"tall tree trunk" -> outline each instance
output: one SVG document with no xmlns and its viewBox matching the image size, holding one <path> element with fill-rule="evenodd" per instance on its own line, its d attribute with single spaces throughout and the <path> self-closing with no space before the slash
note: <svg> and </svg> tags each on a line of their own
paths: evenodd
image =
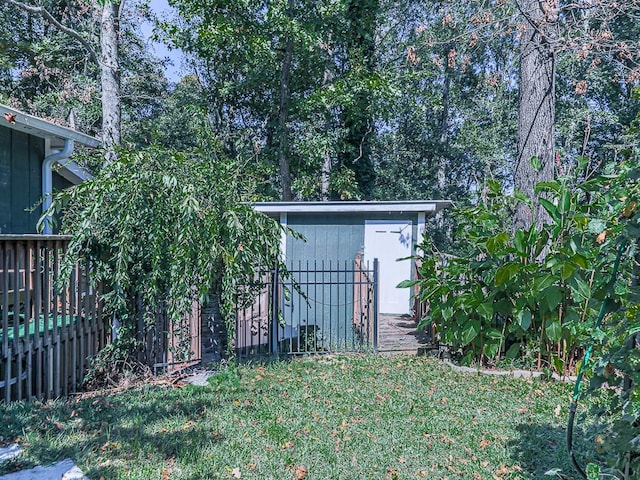
<svg viewBox="0 0 640 480">
<path fill-rule="evenodd" d="M 448 132 L 449 124 L 450 95 L 451 79 L 452 71 L 446 66 L 444 76 L 445 74 L 442 97 L 442 112 L 440 124 L 439 147 L 438 158 L 437 177 L 438 199 L 446 199 L 447 176 L 446 174 L 447 168 Z M 440 232 L 445 238 L 449 238 L 445 233 L 445 221 L 444 211 L 436 213 L 435 220 L 436 226 Z"/>
<path fill-rule="evenodd" d="M 115 148 L 121 144 L 121 101 L 119 55 L 119 12 L 120 2 L 106 0 L 102 7 L 101 24 L 101 36 L 100 40 L 101 48 L 100 63 L 102 94 L 102 113 L 103 117 L 102 132 L 103 144 L 106 150 L 105 163 L 112 162 L 116 157 Z"/>
<path fill-rule="evenodd" d="M 450 96 L 451 74 L 448 67 L 446 68 L 443 88 L 442 101 L 442 112 L 440 126 L 438 164 L 437 178 L 438 194 L 440 198 L 444 198 L 446 187 L 446 152 L 448 144 L 448 127 Z"/>
<path fill-rule="evenodd" d="M 331 155 L 328 149 L 324 152 L 323 158 L 321 176 L 320 194 L 322 201 L 329 201 L 330 180 L 332 165 L 332 160 Z M 325 124 L 329 129 L 330 126 L 328 120 Z"/>
<path fill-rule="evenodd" d="M 557 13 L 554 9 L 553 0 L 517 0 L 526 26 L 520 41 L 520 90 L 519 97 L 517 157 L 514 172 L 514 185 L 533 201 L 535 184 L 541 181 L 548 181 L 554 179 L 554 163 L 555 83 L 555 50 L 554 43 L 556 39 Z M 542 206 L 534 202 L 533 213 L 523 204 L 517 209 L 514 222 L 515 228 L 528 228 L 534 220 L 538 225 L 549 222 L 549 216 Z"/>
<path fill-rule="evenodd" d="M 280 100 L 278 120 L 279 130 L 279 148 L 278 152 L 279 160 L 279 167 L 283 201 L 290 201 L 292 197 L 289 155 L 288 120 L 289 114 L 290 92 L 290 73 L 292 60 L 293 46 L 292 34 L 289 32 L 286 39 L 282 67 L 280 83 Z M 294 0 L 288 0 L 288 14 L 289 18 L 293 18 Z"/>
<path fill-rule="evenodd" d="M 324 153 L 323 158 L 321 176 L 321 187 L 320 192 L 322 201 L 328 201 L 330 197 L 330 181 L 333 162 L 331 149 L 327 147 Z M 323 87 L 332 83 L 335 77 L 332 63 L 328 61 L 325 69 L 322 83 Z M 331 132 L 333 128 L 333 114 L 331 110 L 329 110 L 324 124 L 325 132 Z M 333 53 L 333 49 L 327 45 L 327 57 L 332 59 Z"/>
<path fill-rule="evenodd" d="M 375 35 L 379 11 L 379 0 L 350 0 L 347 9 L 347 19 L 350 26 L 346 41 L 349 65 L 349 69 L 356 73 L 359 83 L 356 88 L 355 99 L 343 112 L 343 125 L 345 132 L 344 145 L 339 155 L 340 164 L 350 168 L 355 174 L 361 196 L 366 199 L 372 197 L 375 181 L 375 173 L 371 153 L 371 138 L 374 124 L 372 109 L 373 96 L 368 83 L 369 77 L 375 73 L 376 62 L 375 57 Z"/>
</svg>

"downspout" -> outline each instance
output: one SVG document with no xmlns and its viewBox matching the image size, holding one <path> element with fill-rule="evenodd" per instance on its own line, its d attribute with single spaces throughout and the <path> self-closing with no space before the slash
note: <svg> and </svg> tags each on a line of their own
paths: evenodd
<svg viewBox="0 0 640 480">
<path fill-rule="evenodd" d="M 50 207 L 52 202 L 53 185 L 52 174 L 52 170 L 54 164 L 70 157 L 74 150 L 74 141 L 69 139 L 65 139 L 63 150 L 56 151 L 45 157 L 42 166 L 42 195 L 43 199 L 42 208 L 43 215 L 45 215 Z M 43 233 L 47 235 L 52 234 L 51 216 L 49 215 L 43 218 Z"/>
</svg>

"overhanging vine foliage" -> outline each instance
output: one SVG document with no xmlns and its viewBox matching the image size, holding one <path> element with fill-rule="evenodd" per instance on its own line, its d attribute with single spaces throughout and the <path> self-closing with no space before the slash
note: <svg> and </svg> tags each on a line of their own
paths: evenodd
<svg viewBox="0 0 640 480">
<path fill-rule="evenodd" d="M 280 259 L 280 241 L 282 229 L 279 223 L 254 210 L 248 202 L 253 199 L 251 179 L 243 173 L 242 165 L 228 159 L 212 144 L 206 149 L 193 153 L 182 153 L 154 147 L 132 152 L 120 151 L 117 161 L 104 167 L 96 177 L 82 184 L 59 193 L 54 198 L 52 209 L 64 212 L 61 231 L 73 235 L 68 252 L 69 259 L 81 256 L 89 258 L 97 280 L 105 285 L 104 304 L 106 314 L 117 316 L 120 322 L 118 344 L 129 352 L 136 348 L 136 326 L 134 311 L 152 323 L 160 308 L 165 308 L 170 321 L 177 327 L 196 299 L 204 301 L 213 288 L 221 295 L 222 310 L 229 323 L 237 287 L 250 282 L 260 275 L 260 269 L 273 267 Z"/>
</svg>

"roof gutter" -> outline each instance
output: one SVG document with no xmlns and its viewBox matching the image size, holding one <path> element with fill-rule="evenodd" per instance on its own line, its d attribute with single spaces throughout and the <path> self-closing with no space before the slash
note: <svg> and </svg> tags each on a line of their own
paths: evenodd
<svg viewBox="0 0 640 480">
<path fill-rule="evenodd" d="M 54 164 L 70 157 L 74 150 L 74 141 L 70 139 L 65 139 L 63 150 L 56 151 L 45 157 L 42 166 L 42 193 L 43 201 L 42 205 L 43 221 L 43 234 L 52 234 L 51 215 L 46 215 L 52 203 L 53 183 L 52 173 Z"/>
</svg>

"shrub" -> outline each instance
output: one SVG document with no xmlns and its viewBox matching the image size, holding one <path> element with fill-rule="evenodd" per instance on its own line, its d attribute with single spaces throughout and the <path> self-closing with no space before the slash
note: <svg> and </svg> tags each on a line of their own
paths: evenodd
<svg viewBox="0 0 640 480">
<path fill-rule="evenodd" d="M 640 332 L 639 313 L 637 245 L 640 234 L 640 182 L 640 170 L 634 158 L 607 169 L 605 174 L 588 178 L 584 175 L 562 176 L 555 181 L 538 184 L 539 201 L 551 218 L 550 224 L 512 230 L 509 216 L 518 202 L 529 202 L 519 192 L 505 194 L 497 182 L 489 182 L 484 198 L 478 204 L 456 208 L 458 251 L 456 255 L 441 254 L 426 240 L 420 271 L 421 278 L 405 285 L 418 284 L 421 299 L 431 304 L 423 323 L 434 322 L 442 339 L 461 354 L 464 362 L 490 362 L 506 359 L 522 362 L 532 358 L 538 368 L 554 368 L 559 374 L 579 369 L 584 346 L 595 341 L 596 360 L 588 369 L 590 384 L 584 394 L 593 397 L 592 418 L 593 445 L 617 477 L 637 479 L 640 471 L 640 351 L 637 347 Z M 612 271 L 618 253 L 622 260 L 619 271 Z M 590 472 L 600 469 L 591 465 Z"/>
<path fill-rule="evenodd" d="M 606 294 L 605 281 L 613 253 L 609 247 L 614 234 L 606 219 L 611 217 L 610 209 L 620 204 L 624 210 L 626 201 L 612 200 L 606 185 L 612 178 L 601 176 L 585 180 L 573 175 L 566 175 L 550 182 L 537 184 L 538 200 L 549 215 L 550 223 L 514 230 L 510 216 L 519 203 L 531 204 L 519 191 L 507 195 L 496 181 L 489 181 L 481 201 L 474 205 L 458 207 L 455 211 L 458 227 L 456 234 L 457 254 L 441 254 L 427 239 L 421 248 L 426 253 L 421 260 L 420 279 L 405 284 L 418 284 L 421 299 L 430 303 L 430 308 L 424 322 L 434 322 L 442 341 L 461 353 L 464 362 L 494 362 L 502 359 L 531 363 L 537 367 L 554 369 L 560 374 L 574 370 L 584 341 L 590 334 L 591 322 Z"/>
<path fill-rule="evenodd" d="M 204 300 L 212 287 L 221 292 L 223 308 L 229 319 L 238 285 L 253 280 L 260 266 L 272 266 L 279 261 L 281 225 L 253 209 L 247 202 L 252 199 L 251 179 L 244 175 L 242 166 L 226 157 L 211 145 L 207 150 L 196 153 L 181 153 L 153 147 L 137 152 L 122 151 L 116 161 L 102 169 L 94 179 L 55 195 L 52 210 L 65 209 L 62 231 L 73 235 L 69 250 L 68 259 L 80 256 L 90 257 L 95 279 L 105 284 L 105 313 L 117 315 L 120 322 L 118 342 L 128 353 L 136 349 L 138 330 L 135 316 L 139 311 L 150 322 L 154 320 L 159 308 L 165 308 L 176 334 L 180 335 L 180 320 L 190 309 L 194 299 Z"/>
</svg>

